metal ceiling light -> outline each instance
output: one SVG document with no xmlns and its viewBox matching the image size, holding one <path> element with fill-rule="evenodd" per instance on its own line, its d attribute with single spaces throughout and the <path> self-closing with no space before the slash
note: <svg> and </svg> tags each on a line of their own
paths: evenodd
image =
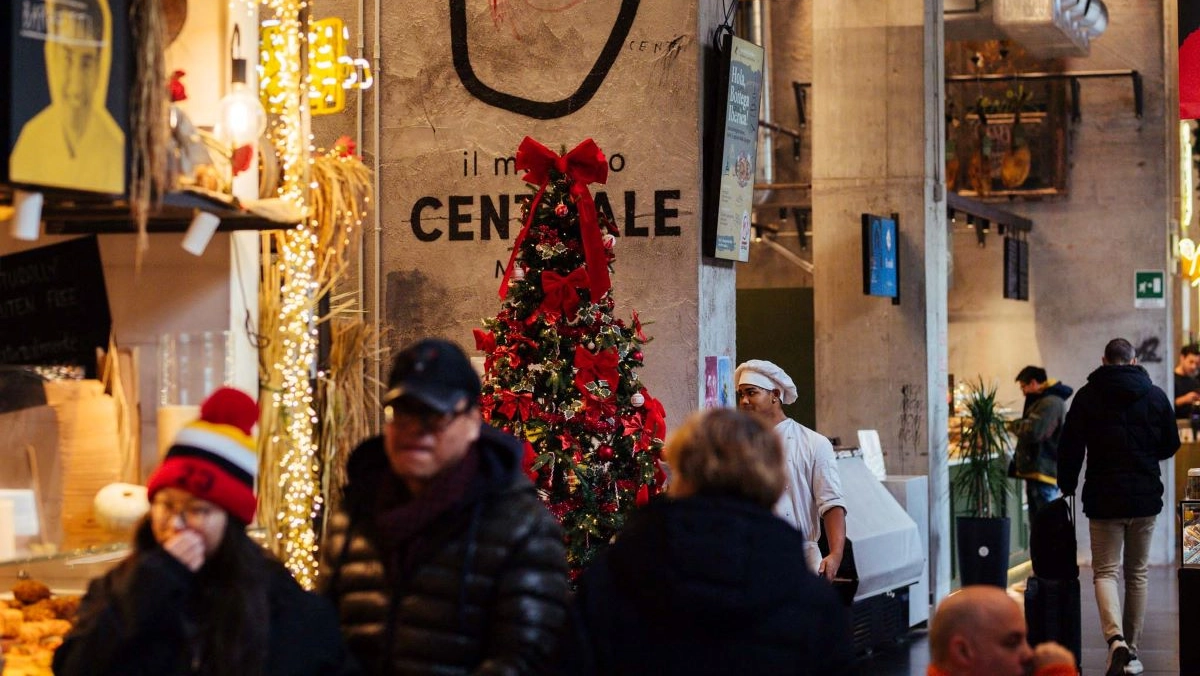
<svg viewBox="0 0 1200 676">
<path fill-rule="evenodd" d="M 1091 41 L 1103 33 L 1108 23 L 1107 10 L 1102 0 L 994 0 L 992 22 L 1010 38 L 1020 43 L 1032 55 L 1042 58 L 1062 56 L 1088 56 Z"/>
</svg>

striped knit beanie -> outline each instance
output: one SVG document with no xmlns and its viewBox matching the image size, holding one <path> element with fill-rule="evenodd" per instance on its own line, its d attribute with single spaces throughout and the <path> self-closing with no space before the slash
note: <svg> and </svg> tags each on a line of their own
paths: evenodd
<svg viewBox="0 0 1200 676">
<path fill-rule="evenodd" d="M 207 398 L 201 406 L 200 419 L 186 425 L 179 433 L 165 455 L 163 462 L 151 475 L 147 484 L 148 497 L 152 500 L 159 489 L 169 487 L 178 488 L 221 507 L 244 524 L 249 524 L 253 519 L 257 504 L 254 490 L 257 474 L 257 458 L 251 431 L 258 420 L 259 410 L 255 401 L 242 391 L 228 387 L 218 389 Z"/>
</svg>

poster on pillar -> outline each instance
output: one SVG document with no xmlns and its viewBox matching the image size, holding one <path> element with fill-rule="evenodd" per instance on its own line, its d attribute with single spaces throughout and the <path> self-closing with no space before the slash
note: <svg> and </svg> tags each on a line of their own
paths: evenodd
<svg viewBox="0 0 1200 676">
<path fill-rule="evenodd" d="M 76 190 L 122 195 L 125 191 L 131 57 L 127 0 L 23 0 L 0 10 L 0 31 L 4 36 L 0 65 L 0 135 L 8 160 L 0 169 L 0 180 L 19 185 Z"/>
<path fill-rule="evenodd" d="M 489 2 L 404 0 L 384 7 L 381 60 L 390 65 L 377 81 L 383 103 L 380 182 L 382 307 L 393 348 L 427 335 L 440 335 L 472 350 L 472 329 L 498 309 L 501 277 L 521 228 L 521 203 L 535 194 L 516 168 L 516 149 L 527 135 L 560 155 L 591 137 L 608 162 L 607 182 L 588 185 L 598 209 L 618 227 L 612 283 L 616 304 L 654 320 L 654 337 L 671 336 L 687 318 L 675 309 L 680 300 L 664 289 L 695 289 L 699 254 L 699 81 L 698 8 L 692 0 L 556 0 L 534 3 L 500 0 Z M 643 377 L 649 383 L 672 381 L 671 364 L 647 355 Z M 695 401 L 692 383 L 668 383 Z M 647 351 L 668 350 L 661 342 L 653 342 Z"/>
</svg>

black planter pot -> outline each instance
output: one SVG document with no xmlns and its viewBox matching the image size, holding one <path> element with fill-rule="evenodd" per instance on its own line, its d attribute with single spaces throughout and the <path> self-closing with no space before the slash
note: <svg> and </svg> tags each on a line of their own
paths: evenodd
<svg viewBox="0 0 1200 676">
<path fill-rule="evenodd" d="M 1006 517 L 1000 518 L 987 518 L 959 516 L 956 520 L 956 536 L 960 583 L 963 586 L 975 584 L 985 584 L 1006 588 L 1009 558 L 1010 519 Z"/>
</svg>

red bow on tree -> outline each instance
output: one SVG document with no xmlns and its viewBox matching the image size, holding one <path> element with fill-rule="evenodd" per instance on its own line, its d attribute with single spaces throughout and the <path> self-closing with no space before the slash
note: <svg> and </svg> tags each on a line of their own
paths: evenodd
<svg viewBox="0 0 1200 676">
<path fill-rule="evenodd" d="M 519 414 L 519 418 L 523 420 L 528 420 L 533 401 L 532 393 L 528 392 L 514 392 L 510 390 L 500 390 L 501 404 L 499 408 L 500 412 L 510 420 L 514 419 L 514 413 Z"/>
<path fill-rule="evenodd" d="M 531 225 L 538 205 L 550 180 L 550 170 L 554 169 L 568 177 L 571 182 L 570 193 L 575 201 L 579 213 L 581 238 L 584 250 L 591 299 L 597 302 L 610 288 L 607 261 L 594 201 L 587 186 L 592 183 L 606 184 L 608 168 L 606 157 L 592 139 L 587 139 L 561 157 L 530 137 L 525 137 L 518 149 L 515 160 L 515 169 L 526 172 L 523 178 L 526 182 L 541 186 L 529 207 L 527 219 L 513 246 L 513 252 L 505 271 L 499 291 L 500 298 L 506 298 L 508 284 L 521 244 Z"/>
<path fill-rule="evenodd" d="M 473 333 L 475 341 L 476 349 L 489 355 L 496 349 L 496 340 L 494 334 L 489 330 L 474 328 Z"/>
<path fill-rule="evenodd" d="M 648 342 L 647 338 L 643 331 L 639 316 L 635 309 L 632 313 L 632 323 L 637 339 L 643 343 Z"/>
<path fill-rule="evenodd" d="M 586 287 L 589 282 L 586 271 L 582 268 L 578 268 L 565 277 L 553 271 L 547 270 L 541 274 L 541 280 L 544 296 L 541 309 L 547 312 L 561 312 L 564 317 L 570 317 L 579 306 L 580 298 L 576 290 L 580 287 Z"/>
<path fill-rule="evenodd" d="M 532 481 L 536 482 L 538 478 L 538 471 L 531 468 L 536 461 L 538 456 L 531 443 L 525 441 L 523 447 L 522 468 L 525 473 Z"/>
<path fill-rule="evenodd" d="M 615 348 L 610 348 L 594 354 L 582 346 L 576 346 L 574 365 L 576 369 L 575 382 L 576 386 L 585 396 L 600 399 L 588 389 L 588 385 L 598 380 L 605 381 L 610 392 L 606 399 L 615 396 L 618 383 L 618 373 L 617 368 L 619 357 Z"/>
<path fill-rule="evenodd" d="M 667 434 L 667 429 L 665 417 L 665 410 L 660 401 L 650 396 L 644 388 L 640 391 L 644 398 L 644 404 L 645 414 L 643 419 L 644 429 L 647 434 L 653 439 L 662 440 L 666 438 Z"/>
</svg>

